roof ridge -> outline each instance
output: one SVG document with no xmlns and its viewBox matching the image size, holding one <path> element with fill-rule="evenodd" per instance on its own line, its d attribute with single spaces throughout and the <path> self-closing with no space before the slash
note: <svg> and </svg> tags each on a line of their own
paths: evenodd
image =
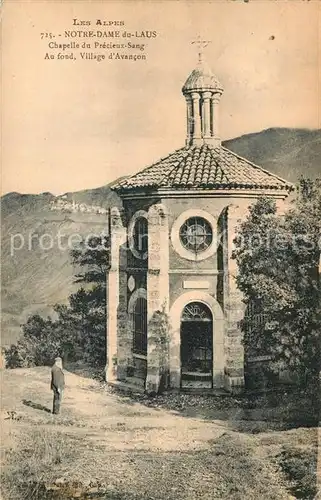
<svg viewBox="0 0 321 500">
<path fill-rule="evenodd" d="M 173 156 L 171 155 L 176 153 L 175 152 L 182 151 L 183 151 L 183 155 L 178 164 L 179 165 L 173 165 L 173 167 L 170 172 L 166 174 L 166 178 L 169 179 L 170 179 L 175 169 L 176 171 L 175 175 L 177 175 L 177 172 L 181 166 L 183 161 L 190 155 L 191 151 L 195 149 L 195 146 L 190 147 L 184 146 L 185 147 L 181 148 L 173 153 L 167 156 Z M 162 184 L 164 178 L 164 176 L 161 181 Z M 185 149 L 185 155 L 184 153 L 183 149 L 184 151 Z"/>
<path fill-rule="evenodd" d="M 215 162 L 215 170 L 216 172 L 220 172 L 221 176 L 221 181 L 225 180 L 227 183 L 230 182 L 228 176 L 223 167 L 220 163 L 219 159 L 221 158 L 220 152 L 223 148 L 220 146 L 215 146 L 211 144 L 206 144 L 207 149 L 209 149 L 213 158 Z M 217 156 L 212 153 L 216 152 Z"/>
<path fill-rule="evenodd" d="M 229 149 L 221 145 L 221 149 L 230 153 L 237 158 L 249 164 L 253 167 L 267 174 L 272 177 L 276 178 L 277 179 L 285 184 L 294 186 L 294 184 L 275 174 L 269 171 L 249 160 L 248 159 L 241 156 Z"/>
<path fill-rule="evenodd" d="M 140 174 L 144 173 L 155 167 L 160 163 L 166 160 L 170 157 L 182 150 L 186 149 L 186 146 L 185 146 L 175 150 L 167 155 L 163 157 L 161 157 L 150 165 L 138 171 L 127 177 L 118 183 L 114 186 L 115 188 L 120 187 L 124 185 L 133 178 Z"/>
<path fill-rule="evenodd" d="M 225 178 L 228 183 L 229 181 L 229 179 L 225 171 L 219 161 L 216 160 L 216 169 L 218 169 L 220 170 L 222 174 L 222 178 L 226 177 Z M 225 148 L 220 147 L 222 146 L 214 147 L 213 145 L 209 145 L 209 149 L 211 149 L 211 153 L 212 155 L 214 151 L 217 151 L 218 153 L 219 159 L 220 157 L 220 151 Z"/>
<path fill-rule="evenodd" d="M 208 189 L 215 186 L 229 189 L 233 187 L 257 189 L 265 188 L 270 189 L 274 188 L 289 191 L 293 189 L 293 184 L 228 149 L 220 145 L 206 144 L 186 145 L 161 158 L 155 162 L 113 186 L 116 191 L 148 188 L 185 188 L 194 187 L 198 189 Z"/>
</svg>

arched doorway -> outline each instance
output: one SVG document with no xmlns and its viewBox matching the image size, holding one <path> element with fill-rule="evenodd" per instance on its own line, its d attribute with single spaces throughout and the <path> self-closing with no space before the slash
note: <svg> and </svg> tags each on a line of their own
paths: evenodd
<svg viewBox="0 0 321 500">
<path fill-rule="evenodd" d="M 181 317 L 181 326 L 180 330 L 181 340 L 180 344 L 181 372 L 181 387 L 206 387 L 211 388 L 213 379 L 213 318 L 212 313 L 208 306 L 201 302 L 190 302 L 184 308 Z"/>
</svg>

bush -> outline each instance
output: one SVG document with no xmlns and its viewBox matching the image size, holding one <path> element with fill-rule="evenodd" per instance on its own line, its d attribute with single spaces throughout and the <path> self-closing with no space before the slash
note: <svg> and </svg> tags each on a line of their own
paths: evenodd
<svg viewBox="0 0 321 500">
<path fill-rule="evenodd" d="M 82 360 L 96 368 L 105 367 L 106 357 L 106 322 L 105 289 L 101 286 L 95 286 L 89 290 L 81 289 L 69 297 L 69 305 L 56 305 L 54 309 L 59 318 L 54 322 L 49 318 L 45 319 L 37 315 L 32 315 L 22 327 L 23 335 L 16 345 L 12 345 L 4 351 L 7 368 L 25 367 L 51 365 L 57 356 L 62 357 L 64 361 L 75 361 Z"/>
<path fill-rule="evenodd" d="M 5 362 L 6 368 L 31 367 L 35 365 L 34 361 L 35 357 L 34 350 L 35 352 L 34 343 L 29 339 L 23 338 L 16 343 L 18 344 L 13 344 L 8 348 L 4 349 Z"/>
<path fill-rule="evenodd" d="M 54 322 L 50 319 L 43 319 L 38 315 L 34 315 L 29 318 L 23 328 L 23 335 L 16 345 L 12 345 L 4 351 L 7 368 L 27 367 L 49 365 L 53 364 L 55 357 L 60 356 L 65 358 L 66 345 L 68 341 L 67 335 L 61 328 L 58 322 Z"/>
</svg>

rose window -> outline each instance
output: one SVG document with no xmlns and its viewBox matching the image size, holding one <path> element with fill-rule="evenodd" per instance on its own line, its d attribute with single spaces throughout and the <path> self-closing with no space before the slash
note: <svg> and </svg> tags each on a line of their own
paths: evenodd
<svg viewBox="0 0 321 500">
<path fill-rule="evenodd" d="M 213 239 L 213 235 L 211 226 L 204 218 L 200 217 L 191 217 L 181 226 L 180 231 L 180 240 L 182 245 L 188 250 L 195 253 L 199 253 L 205 251 L 211 244 Z"/>
</svg>

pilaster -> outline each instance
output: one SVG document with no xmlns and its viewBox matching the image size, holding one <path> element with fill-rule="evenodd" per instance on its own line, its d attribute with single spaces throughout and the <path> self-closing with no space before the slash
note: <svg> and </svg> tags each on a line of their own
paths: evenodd
<svg viewBox="0 0 321 500">
<path fill-rule="evenodd" d="M 117 380 L 126 380 L 128 364 L 131 364 L 132 356 L 132 334 L 128 327 L 129 323 L 128 319 L 127 298 L 127 293 L 128 289 L 127 284 L 127 245 L 123 245 L 120 247 L 119 258 L 119 301 L 117 313 Z"/>
<path fill-rule="evenodd" d="M 226 244 L 227 242 L 226 257 L 227 271 L 225 281 L 225 297 L 224 297 L 226 321 L 227 321 L 225 350 L 226 354 L 225 381 L 225 388 L 233 392 L 238 392 L 242 390 L 244 385 L 244 358 L 243 335 L 238 323 L 243 319 L 244 313 L 244 304 L 242 300 L 242 293 L 238 290 L 236 282 L 237 270 L 237 263 L 232 257 L 233 245 L 233 241 L 236 235 L 236 228 L 240 218 L 244 219 L 244 208 L 237 206 L 229 206 L 227 210 L 227 223 Z"/>
<path fill-rule="evenodd" d="M 121 298 L 120 289 L 120 284 L 122 284 L 122 277 L 120 271 L 121 255 L 125 251 L 121 247 L 126 243 L 126 231 L 123 226 L 121 216 L 117 207 L 111 208 L 110 221 L 110 267 L 107 278 L 107 357 L 106 378 L 108 382 L 115 381 L 118 377 L 118 337 L 119 315 L 119 306 Z"/>
<path fill-rule="evenodd" d="M 156 311 L 161 311 L 164 307 L 166 312 L 168 311 L 169 293 L 169 241 L 168 216 L 165 207 L 160 204 L 151 206 L 148 213 L 148 264 L 147 287 L 147 299 L 148 323 Z M 160 367 L 156 356 L 153 355 L 156 347 L 155 343 L 148 334 L 147 343 L 147 367 L 146 390 L 149 392 L 157 392 L 160 380 Z"/>
</svg>

